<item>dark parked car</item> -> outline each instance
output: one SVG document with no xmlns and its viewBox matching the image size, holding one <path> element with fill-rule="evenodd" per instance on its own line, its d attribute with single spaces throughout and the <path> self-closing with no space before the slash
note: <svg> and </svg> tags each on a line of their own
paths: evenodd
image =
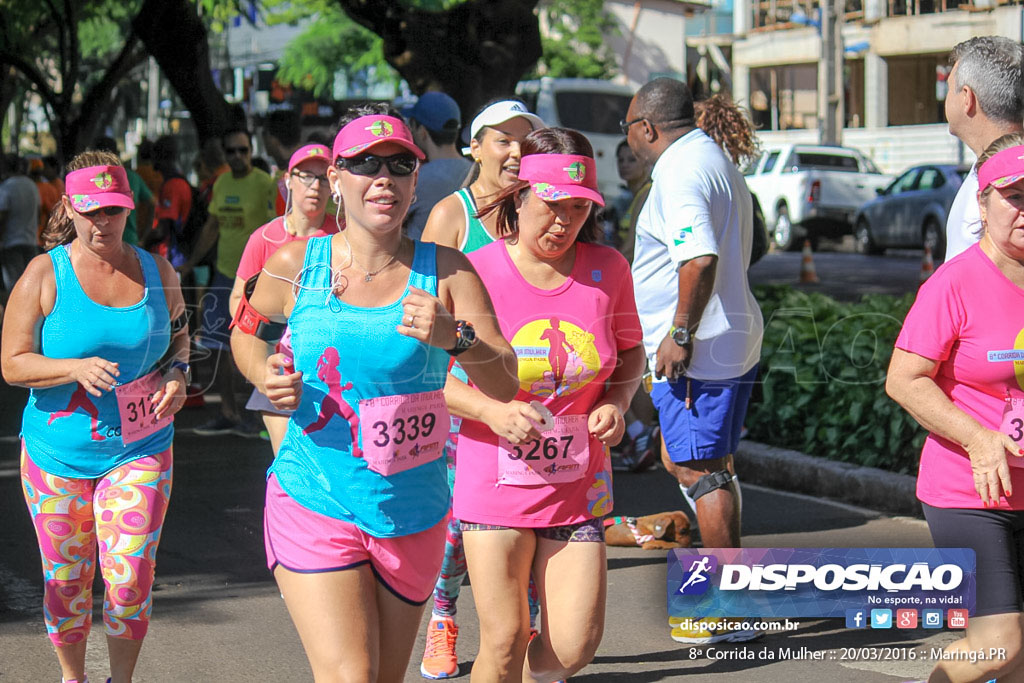
<svg viewBox="0 0 1024 683">
<path fill-rule="evenodd" d="M 928 164 L 913 167 L 905 171 L 886 187 L 877 191 L 879 196 L 861 206 L 857 211 L 854 221 L 854 238 L 858 252 L 868 254 L 881 254 L 888 248 L 922 248 L 930 245 L 934 258 L 942 260 L 945 249 L 945 229 L 948 212 L 963 179 L 969 170 L 969 166 Z"/>
</svg>

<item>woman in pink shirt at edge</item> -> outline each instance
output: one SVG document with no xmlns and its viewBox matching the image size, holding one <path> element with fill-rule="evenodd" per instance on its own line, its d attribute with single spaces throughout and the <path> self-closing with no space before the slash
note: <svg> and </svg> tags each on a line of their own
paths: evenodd
<svg viewBox="0 0 1024 683">
<path fill-rule="evenodd" d="M 469 255 L 491 296 L 502 332 L 517 351 L 520 391 L 511 403 L 499 403 L 449 375 L 444 394 L 453 414 L 464 418 L 456 462 L 454 516 L 460 520 L 480 626 L 480 650 L 473 666 L 473 679 L 555 681 L 579 671 L 592 659 L 603 634 L 606 587 L 606 559 L 602 519 L 611 509 L 611 470 L 607 447 L 618 443 L 624 434 L 624 415 L 645 366 L 628 262 L 615 250 L 598 244 L 597 204 L 601 205 L 591 144 L 579 133 L 561 127 L 535 130 L 524 138 L 519 180 L 501 192 L 482 213 L 497 212 L 501 238 Z M 532 570 L 539 593 L 542 617 L 541 633 L 530 642 L 526 591 Z M 551 416 L 530 406 L 531 401 L 540 401 L 554 417 L 555 429 L 549 431 Z M 551 344 L 561 362 L 551 368 Z"/>
<path fill-rule="evenodd" d="M 288 208 L 283 216 L 277 218 L 258 229 L 249 238 L 239 264 L 229 303 L 230 313 L 234 316 L 248 280 L 259 273 L 272 254 L 284 244 L 339 232 L 338 216 L 327 214 L 330 189 L 326 174 L 330 164 L 331 152 L 325 145 L 309 144 L 298 149 L 290 159 L 287 172 Z M 276 408 L 255 387 L 245 409 L 261 412 L 275 456 L 283 438 L 291 412 Z M 290 331 L 286 331 L 276 350 L 283 352 L 289 348 Z"/>
<path fill-rule="evenodd" d="M 1014 133 L 998 138 L 978 159 L 982 240 L 938 269 L 922 287 L 897 340 L 886 382 L 887 392 L 930 432 L 921 453 L 917 489 L 936 548 L 972 548 L 976 554 L 976 610 L 969 620 L 965 637 L 950 644 L 928 680 L 934 683 L 950 681 L 1020 680 L 1024 670 L 1024 611 L 1022 603 L 1022 531 L 1024 527 L 1024 374 L 1019 365 L 1024 339 L 1024 134 Z M 983 648 L 1005 648 L 1006 658 L 972 659 L 966 656 Z"/>
</svg>

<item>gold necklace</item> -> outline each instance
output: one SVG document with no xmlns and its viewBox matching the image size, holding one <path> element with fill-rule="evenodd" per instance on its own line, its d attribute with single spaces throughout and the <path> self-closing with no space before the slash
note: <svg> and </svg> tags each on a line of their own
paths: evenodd
<svg viewBox="0 0 1024 683">
<path fill-rule="evenodd" d="M 371 282 L 374 276 L 376 276 L 394 262 L 398 254 L 396 252 L 391 258 L 375 271 L 368 271 L 355 259 L 354 254 L 346 237 L 345 239 L 349 249 L 349 255 L 353 264 L 364 272 L 364 282 Z M 399 247 L 400 250 L 401 245 Z"/>
</svg>

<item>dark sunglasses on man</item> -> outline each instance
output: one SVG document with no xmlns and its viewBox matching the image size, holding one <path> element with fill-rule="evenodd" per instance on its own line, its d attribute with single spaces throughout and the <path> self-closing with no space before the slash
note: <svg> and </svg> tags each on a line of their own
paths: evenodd
<svg viewBox="0 0 1024 683">
<path fill-rule="evenodd" d="M 365 176 L 375 176 L 385 163 L 392 176 L 407 176 L 412 174 L 417 167 L 417 158 L 411 154 L 397 154 L 389 156 L 380 156 L 372 154 L 362 154 L 351 158 L 340 157 L 336 162 L 337 168 L 348 171 L 356 175 Z"/>
</svg>

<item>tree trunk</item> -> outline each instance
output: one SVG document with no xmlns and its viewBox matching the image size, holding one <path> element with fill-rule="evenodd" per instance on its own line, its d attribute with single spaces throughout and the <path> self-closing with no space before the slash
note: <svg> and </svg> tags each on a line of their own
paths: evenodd
<svg viewBox="0 0 1024 683">
<path fill-rule="evenodd" d="M 190 0 L 146 0 L 132 24 L 135 31 L 147 50 L 156 60 L 164 75 L 168 79 L 191 114 L 200 142 L 219 136 L 234 126 L 244 125 L 244 120 L 239 120 L 235 109 L 228 104 L 214 82 L 211 72 L 207 30 Z"/>
<path fill-rule="evenodd" d="M 538 0 L 468 0 L 445 11 L 433 12 L 409 8 L 400 0 L 338 0 L 341 7 L 353 20 L 377 34 L 383 39 L 385 58 L 409 84 L 413 91 L 420 94 L 428 90 L 441 90 L 452 96 L 459 104 L 466 120 L 484 103 L 496 97 L 513 94 L 517 82 L 535 63 L 542 54 L 539 26 L 534 10 Z"/>
</svg>

